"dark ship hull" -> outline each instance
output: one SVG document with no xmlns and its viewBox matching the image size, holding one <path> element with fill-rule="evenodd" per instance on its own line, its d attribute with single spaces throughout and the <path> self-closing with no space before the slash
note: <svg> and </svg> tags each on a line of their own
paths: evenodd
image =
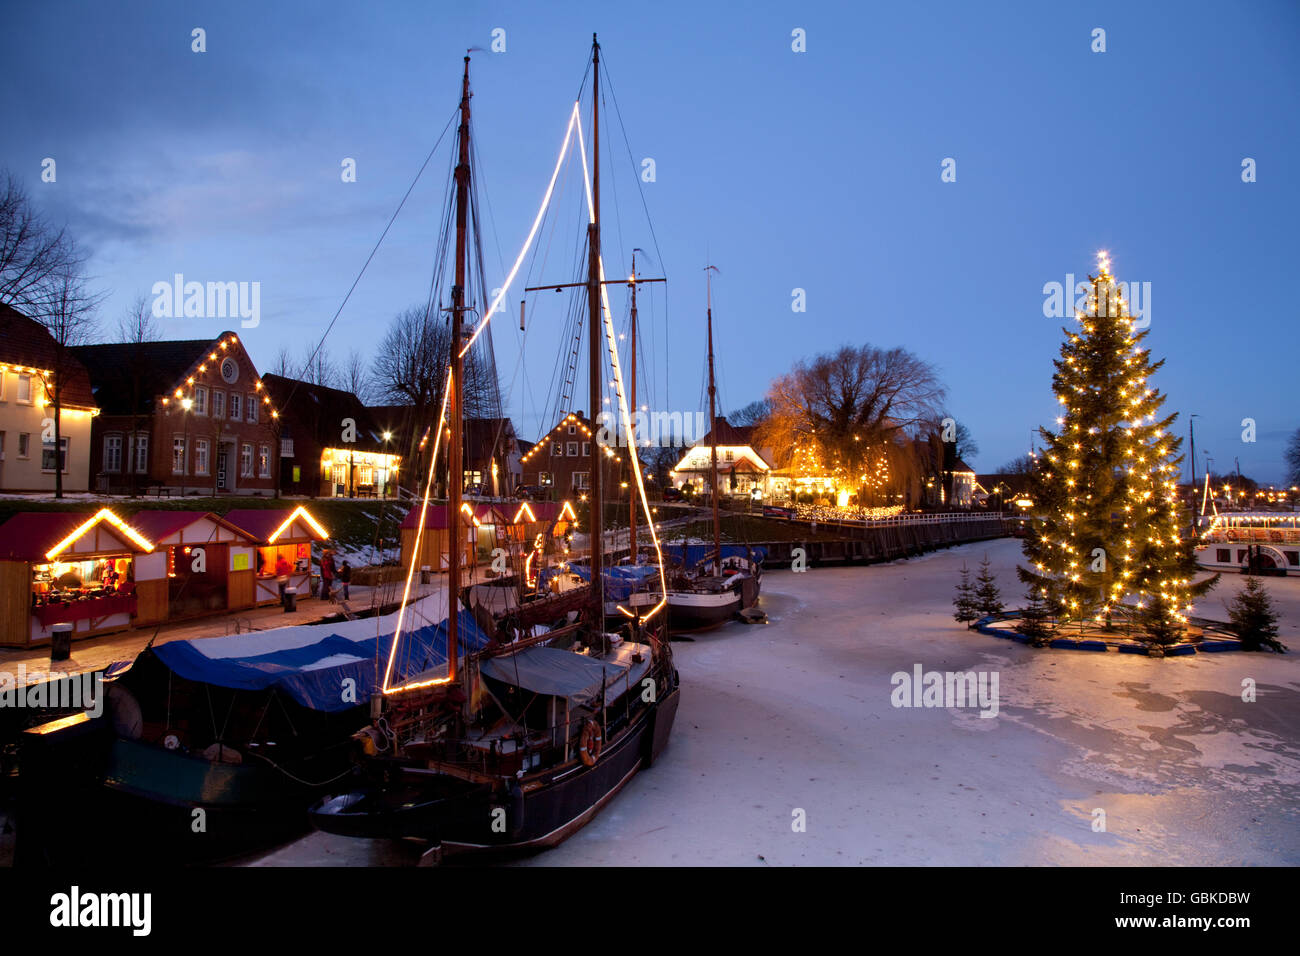
<svg viewBox="0 0 1300 956">
<path fill-rule="evenodd" d="M 632 716 L 626 725 L 615 733 L 592 767 L 575 759 L 544 772 L 487 783 L 461 779 L 436 769 L 400 768 L 400 785 L 353 792 L 325 799 L 310 810 L 311 823 L 323 831 L 346 836 L 395 839 L 414 838 L 429 842 L 443 854 L 474 853 L 520 853 L 555 846 L 589 822 L 640 770 L 650 767 L 667 745 L 681 696 L 675 682 L 671 692 Z"/>
</svg>

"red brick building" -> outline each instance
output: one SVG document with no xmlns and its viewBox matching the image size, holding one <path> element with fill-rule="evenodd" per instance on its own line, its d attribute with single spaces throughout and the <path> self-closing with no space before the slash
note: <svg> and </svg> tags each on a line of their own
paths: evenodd
<svg viewBox="0 0 1300 956">
<path fill-rule="evenodd" d="M 161 487 L 173 494 L 274 495 L 279 473 L 279 417 L 250 358 L 235 333 L 225 332 L 213 339 L 80 346 L 72 351 L 88 371 L 100 411 L 92 430 L 91 485 L 101 491 L 120 493 Z"/>
<path fill-rule="evenodd" d="M 590 488 L 590 465 L 591 443 L 595 441 L 590 423 L 580 410 L 566 415 L 555 427 L 539 440 L 521 458 L 523 485 L 542 489 L 546 496 L 556 500 L 579 496 Z M 606 448 L 603 460 L 605 466 L 602 475 L 606 501 L 619 497 L 625 469 L 626 448 Z"/>
</svg>

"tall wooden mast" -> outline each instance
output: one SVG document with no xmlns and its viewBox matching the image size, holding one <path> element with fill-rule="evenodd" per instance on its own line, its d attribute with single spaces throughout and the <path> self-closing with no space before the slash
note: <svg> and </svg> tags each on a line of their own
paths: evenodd
<svg viewBox="0 0 1300 956">
<path fill-rule="evenodd" d="M 588 228 L 588 248 L 589 254 L 587 292 L 589 309 L 589 419 L 593 433 L 590 446 L 589 473 L 591 557 L 591 578 L 595 611 L 593 620 L 598 628 L 603 626 L 604 602 L 603 579 L 603 558 L 602 457 L 607 451 L 597 439 L 596 426 L 602 403 L 603 367 L 600 344 L 603 325 L 600 271 L 600 201 L 599 82 L 599 42 L 593 32 L 592 195 L 593 199 L 592 220 Z"/>
<path fill-rule="evenodd" d="M 632 253 L 632 272 L 629 283 L 631 287 L 630 328 L 630 384 L 629 407 L 633 420 L 628 423 L 630 455 L 635 456 L 638 452 L 635 431 L 635 417 L 637 413 L 637 303 L 636 248 Z M 629 481 L 628 497 L 629 509 L 629 560 L 634 567 L 637 563 L 637 496 Z M 634 477 L 631 460 L 629 458 L 629 478 Z"/>
<path fill-rule="evenodd" d="M 465 304 L 468 205 L 470 184 L 469 145 L 470 104 L 469 75 L 470 56 L 465 55 L 459 137 L 459 160 L 454 175 L 456 190 L 456 231 L 455 278 L 452 291 L 450 351 L 451 391 L 447 404 L 451 430 L 448 452 L 448 635 L 449 681 L 454 683 L 457 675 L 458 655 L 458 622 L 462 536 L 461 512 L 463 484 L 463 393 L 462 376 L 464 364 L 461 354 Z"/>
<path fill-rule="evenodd" d="M 708 382 L 711 464 L 711 488 L 713 527 L 714 532 L 715 574 L 721 574 L 721 544 L 718 475 L 716 400 L 716 386 L 715 382 L 711 306 L 711 277 L 713 272 L 720 271 L 711 265 L 706 267 L 707 282 L 707 314 Z"/>
</svg>

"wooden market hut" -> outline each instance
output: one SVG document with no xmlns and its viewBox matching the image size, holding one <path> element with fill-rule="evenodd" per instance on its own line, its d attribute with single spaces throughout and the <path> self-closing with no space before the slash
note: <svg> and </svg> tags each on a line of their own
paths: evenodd
<svg viewBox="0 0 1300 956">
<path fill-rule="evenodd" d="M 416 569 L 447 570 L 449 555 L 447 504 L 429 504 L 417 554 L 415 545 L 422 505 L 417 502 L 407 514 L 400 526 L 402 567 L 408 570 L 414 561 Z M 488 557 L 494 547 L 508 545 L 506 534 L 510 521 L 502 506 L 488 502 L 465 502 L 462 506 L 467 521 L 461 525 L 465 530 L 465 538 L 460 548 L 462 567 L 474 567 L 480 557 Z"/>
<path fill-rule="evenodd" d="M 225 514 L 225 520 L 250 535 L 256 545 L 253 557 L 254 577 L 254 604 L 261 605 L 278 603 L 280 599 L 275 569 L 277 558 L 283 554 L 293 569 L 287 586 L 297 589 L 300 598 L 308 596 L 312 577 L 313 544 L 328 539 L 328 532 L 304 506 L 289 509 L 236 509 Z"/>
<path fill-rule="evenodd" d="M 253 607 L 255 603 L 255 561 L 258 542 L 251 533 L 210 512 L 177 510 L 145 510 L 132 516 L 132 524 L 156 545 L 153 552 L 137 559 L 137 567 L 149 569 L 150 588 L 157 579 L 166 581 L 166 590 L 161 601 L 152 601 L 137 617 L 136 624 L 152 623 L 165 618 L 171 620 Z"/>
<path fill-rule="evenodd" d="M 138 564 L 155 552 L 152 540 L 105 507 L 93 515 L 69 512 L 29 512 L 16 514 L 0 527 L 0 645 L 24 647 L 50 642 L 55 624 L 72 623 L 74 637 L 85 637 L 128 629 L 139 610 L 150 611 L 160 586 L 165 596 L 165 582 L 153 581 L 151 568 Z"/>
</svg>

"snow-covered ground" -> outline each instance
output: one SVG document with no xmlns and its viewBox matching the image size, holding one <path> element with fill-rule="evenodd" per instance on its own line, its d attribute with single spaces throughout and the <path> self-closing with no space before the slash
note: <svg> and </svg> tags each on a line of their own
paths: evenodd
<svg viewBox="0 0 1300 956">
<path fill-rule="evenodd" d="M 1003 540 L 969 545 L 890 565 L 773 573 L 764 578 L 765 627 L 731 624 L 674 647 L 684 687 L 673 738 L 663 758 L 631 783 L 594 821 L 560 847 L 521 862 L 525 865 L 642 864 L 654 865 L 1300 864 L 1300 578 L 1266 579 L 1283 615 L 1282 637 L 1292 654 L 1208 654 L 1159 660 L 1139 656 L 1032 649 L 972 632 L 951 621 L 951 600 L 958 567 L 989 553 L 1009 605 L 1023 590 L 1014 576 L 1020 543 Z M 902 708 L 891 705 L 892 675 L 920 664 L 925 671 L 981 671 L 998 675 L 998 716 L 982 719 L 977 708 Z M 261 858 L 260 865 L 356 865 L 412 862 L 411 847 L 314 834 Z M 1197 607 L 1204 616 L 1225 619 L 1222 604 L 1242 583 L 1234 574 Z M 1242 701 L 1243 681 L 1255 683 L 1257 702 Z"/>
</svg>

